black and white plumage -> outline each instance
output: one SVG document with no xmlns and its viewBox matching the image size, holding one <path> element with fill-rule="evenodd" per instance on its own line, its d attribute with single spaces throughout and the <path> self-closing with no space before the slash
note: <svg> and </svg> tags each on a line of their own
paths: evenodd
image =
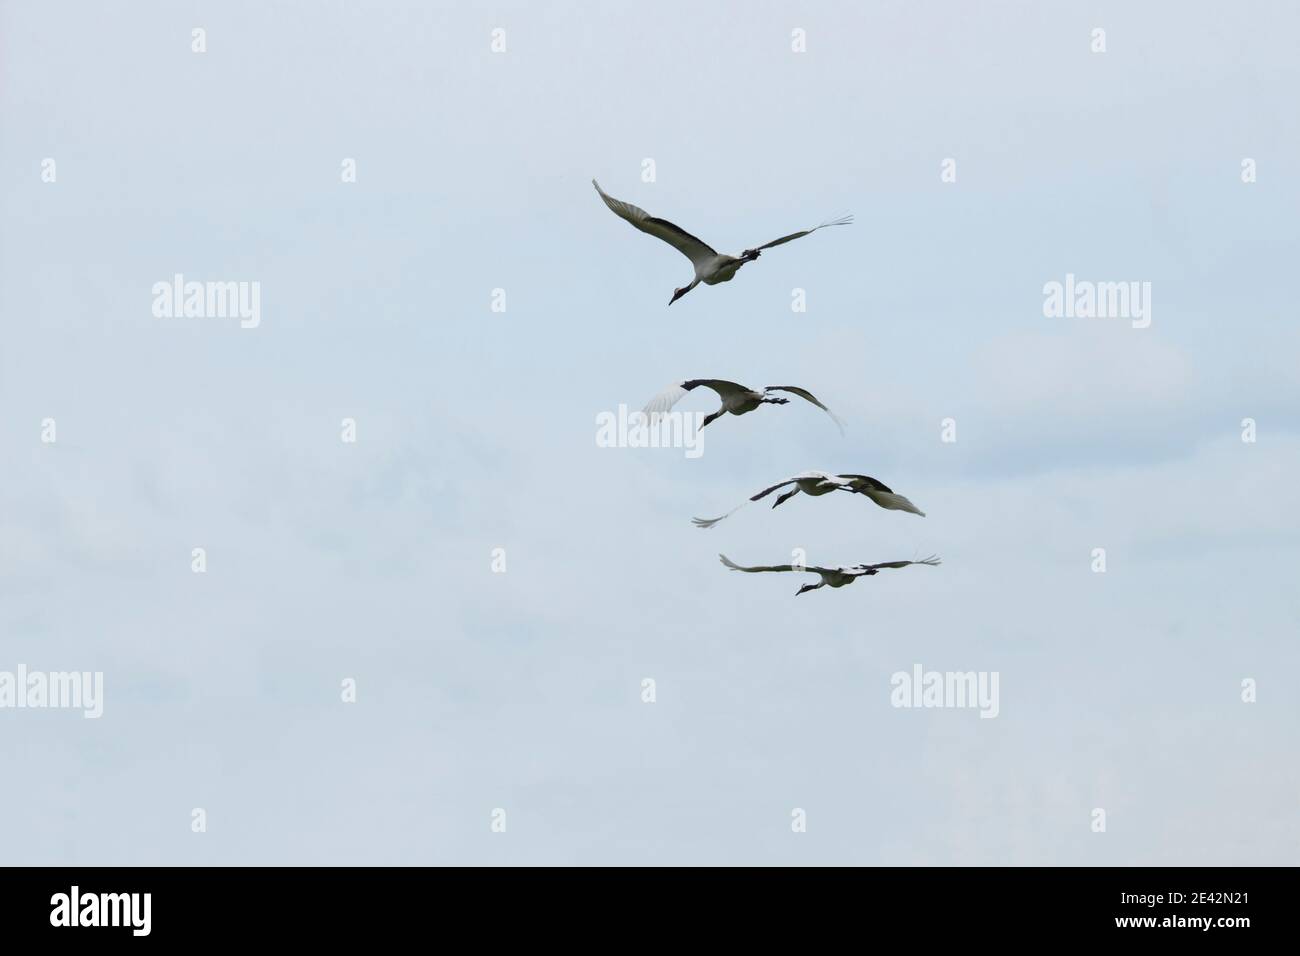
<svg viewBox="0 0 1300 956">
<path fill-rule="evenodd" d="M 843 434 L 844 429 L 842 421 L 825 405 L 807 390 L 794 386 L 768 386 L 760 391 L 730 381 L 696 379 L 671 384 L 645 406 L 643 413 L 652 418 L 668 411 L 690 391 L 701 386 L 707 387 L 719 395 L 723 405 L 718 411 L 707 416 L 702 423 L 701 429 L 723 414 L 743 415 L 765 404 L 783 405 L 788 403 L 789 399 L 771 396 L 769 392 L 782 391 L 796 395 L 817 406 L 829 415 Z"/>
<path fill-rule="evenodd" d="M 667 220 L 651 216 L 641 208 L 608 196 L 593 178 L 593 185 L 606 205 L 617 215 L 641 231 L 661 239 L 680 251 L 691 261 L 696 275 L 688 286 L 675 289 L 669 305 L 688 292 L 701 282 L 710 285 L 730 281 L 743 265 L 758 258 L 762 251 L 811 234 L 821 228 L 852 223 L 852 215 L 824 222 L 810 229 L 799 231 L 745 251 L 738 257 L 718 253 L 709 245 Z"/>
<path fill-rule="evenodd" d="M 937 555 L 914 561 L 901 561 L 833 567 L 800 566 L 792 565 L 744 567 L 736 564 L 724 555 L 720 554 L 721 563 L 730 569 L 749 573 L 766 572 L 788 572 L 795 571 L 819 574 L 821 581 L 814 585 L 804 585 L 796 592 L 796 596 L 805 592 L 825 587 L 839 588 L 852 583 L 859 578 L 877 574 L 879 570 L 901 568 L 913 565 L 937 566 L 941 563 Z"/>
<path fill-rule="evenodd" d="M 760 491 L 727 513 L 712 519 L 693 518 L 692 522 L 699 528 L 711 528 L 750 502 L 758 501 L 775 491 L 790 485 L 796 486 L 777 497 L 772 507 L 776 507 L 799 493 L 817 497 L 839 490 L 864 495 L 882 508 L 908 512 L 924 517 L 924 513 L 905 497 L 895 493 L 886 485 L 869 476 L 852 474 L 833 475 L 822 471 L 811 470 L 786 479 Z"/>
</svg>

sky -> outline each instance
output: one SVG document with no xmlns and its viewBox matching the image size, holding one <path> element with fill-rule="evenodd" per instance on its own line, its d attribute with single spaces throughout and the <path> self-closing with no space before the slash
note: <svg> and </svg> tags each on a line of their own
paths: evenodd
<svg viewBox="0 0 1300 956">
<path fill-rule="evenodd" d="M 0 863 L 54 865 L 1293 865 L 1300 861 L 1300 704 L 1295 686 L 1300 538 L 1300 330 L 1296 316 L 1298 11 L 1293 3 L 683 3 L 5 3 L 0 8 L 0 672 L 102 672 L 103 714 L 0 706 Z M 847 434 L 799 401 L 710 424 L 702 452 L 598 446 L 596 419 L 690 377 L 806 386 L 847 421 Z M 681 254 L 610 215 L 591 179 L 731 254 L 848 212 L 856 221 L 766 252 L 733 280 L 666 303 L 692 272 Z M 690 525 L 806 469 L 871 474 L 918 504 L 924 519 L 841 494 L 750 506 L 708 531 Z M 1086 281 L 1150 283 L 1150 322 L 1043 314 L 1046 284 Z M 894 707 L 891 677 L 922 671 L 998 674 L 999 710 Z M 155 283 L 188 280 L 259 284 L 259 319 L 156 316 Z M 871 563 L 940 554 L 940 568 L 908 568 L 795 598 L 804 574 L 735 574 L 718 563 L 788 564 L 798 549 L 811 565 Z M 713 412 L 715 396 L 698 389 L 678 409 Z"/>
</svg>

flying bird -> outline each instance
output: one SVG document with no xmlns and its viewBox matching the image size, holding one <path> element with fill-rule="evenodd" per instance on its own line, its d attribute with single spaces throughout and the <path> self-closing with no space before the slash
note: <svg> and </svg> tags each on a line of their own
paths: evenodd
<svg viewBox="0 0 1300 956">
<path fill-rule="evenodd" d="M 824 222 L 812 228 L 794 233 L 745 251 L 738 257 L 718 253 L 710 246 L 671 222 L 652 216 L 637 206 L 615 199 L 604 192 L 594 178 L 593 184 L 604 202 L 614 213 L 641 231 L 665 241 L 684 254 L 693 264 L 696 276 L 687 286 L 675 289 L 669 305 L 703 282 L 708 286 L 730 281 L 743 265 L 758 258 L 762 251 L 808 235 L 823 227 L 845 225 L 852 222 L 852 215 Z"/>
<path fill-rule="evenodd" d="M 710 528 L 749 503 L 760 500 L 773 492 L 792 484 L 794 488 L 779 495 L 772 505 L 773 509 L 801 492 L 810 496 L 817 497 L 839 490 L 864 495 L 884 509 L 905 511 L 925 517 L 924 513 L 905 497 L 895 493 L 888 486 L 869 476 L 849 474 L 835 475 L 813 470 L 786 479 L 760 491 L 724 515 L 711 519 L 693 518 L 692 522 L 699 528 Z"/>
<path fill-rule="evenodd" d="M 761 392 L 730 381 L 697 379 L 673 383 L 649 402 L 643 410 L 644 414 L 651 417 L 667 412 L 688 392 L 700 386 L 706 387 L 718 394 L 723 406 L 716 412 L 705 417 L 701 429 L 725 413 L 742 415 L 752 411 L 763 404 L 783 405 L 789 403 L 789 399 L 767 394 L 776 391 L 788 392 L 800 397 L 822 409 L 829 415 L 843 434 L 844 430 L 842 421 L 825 405 L 805 389 L 794 386 L 767 386 Z"/>
<path fill-rule="evenodd" d="M 819 574 L 821 583 L 804 585 L 796 592 L 796 596 L 806 592 L 828 586 L 834 588 L 839 588 L 850 584 L 860 577 L 875 575 L 881 569 L 901 568 L 912 565 L 938 566 L 941 560 L 935 555 L 918 561 L 898 561 L 867 565 L 863 564 L 828 568 L 822 567 L 786 565 L 745 567 L 737 565 L 724 555 L 720 554 L 721 563 L 730 569 L 749 573 L 764 572 L 785 572 L 796 571 Z"/>
</svg>

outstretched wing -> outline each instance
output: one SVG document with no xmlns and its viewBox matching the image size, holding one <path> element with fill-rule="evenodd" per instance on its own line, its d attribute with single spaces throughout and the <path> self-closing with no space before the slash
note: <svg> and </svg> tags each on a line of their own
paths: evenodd
<svg viewBox="0 0 1300 956">
<path fill-rule="evenodd" d="M 693 525 L 699 528 L 711 528 L 750 502 L 747 501 L 728 512 L 715 518 L 706 519 L 695 517 L 691 519 Z"/>
<path fill-rule="evenodd" d="M 736 512 L 752 501 L 757 500 L 772 490 L 785 484 L 789 484 L 793 479 L 775 486 L 748 499 L 726 513 L 716 518 L 704 519 L 696 517 L 692 518 L 692 522 L 696 527 L 703 528 L 710 528 Z"/>
<path fill-rule="evenodd" d="M 792 565 L 743 567 L 734 563 L 723 554 L 719 554 L 722 564 L 731 569 L 750 573 L 759 572 L 784 572 L 795 571 L 819 573 L 829 573 L 830 569 L 809 566 L 803 567 L 797 567 Z"/>
<path fill-rule="evenodd" d="M 700 386 L 704 386 L 714 390 L 723 400 L 732 393 L 748 391 L 746 387 L 733 382 L 722 380 L 688 380 L 670 385 L 648 403 L 642 411 L 646 414 L 660 414 L 669 410 L 688 392 Z"/>
<path fill-rule="evenodd" d="M 796 476 L 784 480 L 768 487 L 753 495 L 747 500 L 751 502 L 760 500 L 774 491 L 781 488 L 796 482 L 802 477 L 808 476 Z"/>
<path fill-rule="evenodd" d="M 868 476 L 856 474 L 841 474 L 836 477 L 850 480 L 854 485 L 854 490 L 860 490 L 860 488 L 869 488 L 873 490 L 892 493 L 892 489 L 876 479 Z"/>
<path fill-rule="evenodd" d="M 745 567 L 738 565 L 732 561 L 724 554 L 719 555 L 722 564 L 731 569 L 750 573 L 761 572 L 786 572 L 793 571 L 794 567 L 790 564 L 778 566 L 761 566 Z"/>
<path fill-rule="evenodd" d="M 795 482 L 803 478 L 816 477 L 823 477 L 822 473 L 816 472 L 808 472 L 786 479 L 759 492 L 726 513 L 716 518 L 707 519 L 697 518 L 692 518 L 692 523 L 701 528 L 710 528 L 751 502 L 759 500 L 772 492 Z"/>
<path fill-rule="evenodd" d="M 799 387 L 791 386 L 768 386 L 763 391 L 785 391 L 799 396 L 820 408 L 828 414 L 836 424 L 842 435 L 844 432 L 844 423 L 830 409 L 807 390 Z"/>
<path fill-rule="evenodd" d="M 646 211 L 632 204 L 615 199 L 604 192 L 593 178 L 593 184 L 605 203 L 614 213 L 645 233 L 661 239 L 680 251 L 697 266 L 717 256 L 716 251 L 699 239 L 672 223 L 649 215 Z"/>
<path fill-rule="evenodd" d="M 809 479 L 818 479 L 824 482 L 829 482 L 847 490 L 851 490 L 850 483 L 839 478 L 820 471 L 808 471 L 792 477 L 764 489 L 752 496 L 732 510 L 721 516 L 709 519 L 693 518 L 692 522 L 699 528 L 710 528 L 751 502 L 758 501 L 776 490 L 802 480 Z"/>
<path fill-rule="evenodd" d="M 851 490 L 869 498 L 880 507 L 890 510 L 898 510 L 915 514 L 925 517 L 925 513 L 904 496 L 893 492 L 889 487 L 871 477 L 862 475 L 839 475 L 843 479 L 847 479 L 851 484 Z"/>
<path fill-rule="evenodd" d="M 851 224 L 854 216 L 850 215 L 836 219 L 826 221 L 810 229 L 794 233 L 746 251 L 760 251 L 781 245 L 802 237 L 809 235 L 823 227 Z"/>
<path fill-rule="evenodd" d="M 901 568 L 912 565 L 919 565 L 936 566 L 941 563 L 940 559 L 933 555 L 924 559 L 913 561 L 899 561 L 860 566 L 865 570 L 872 570 Z"/>
<path fill-rule="evenodd" d="M 880 492 L 872 490 L 864 490 L 859 493 L 868 497 L 879 506 L 888 510 L 897 510 L 915 514 L 925 518 L 925 513 L 916 506 L 905 496 L 890 492 Z"/>
</svg>

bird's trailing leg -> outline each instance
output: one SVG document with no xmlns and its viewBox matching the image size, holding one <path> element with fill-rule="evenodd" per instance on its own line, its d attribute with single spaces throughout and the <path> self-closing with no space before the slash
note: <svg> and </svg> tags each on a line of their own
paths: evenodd
<svg viewBox="0 0 1300 956">
<path fill-rule="evenodd" d="M 796 488 L 779 496 L 775 501 L 772 506 L 773 509 L 790 498 L 799 493 L 800 489 Z"/>
<path fill-rule="evenodd" d="M 764 403 L 777 404 L 779 405 L 788 404 L 790 400 L 785 398 L 773 397 L 764 397 L 761 401 Z"/>
</svg>

